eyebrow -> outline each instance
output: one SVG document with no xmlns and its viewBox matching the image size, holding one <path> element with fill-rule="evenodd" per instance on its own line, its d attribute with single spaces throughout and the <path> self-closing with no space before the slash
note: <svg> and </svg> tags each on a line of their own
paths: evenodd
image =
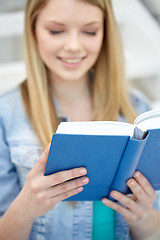
<svg viewBox="0 0 160 240">
<path fill-rule="evenodd" d="M 64 26 L 66 25 L 62 23 L 54 20 L 46 20 L 46 23 L 53 23 L 59 25 Z M 102 22 L 100 21 L 94 21 L 84 24 L 84 26 L 88 26 L 96 24 L 100 24 Z"/>
<path fill-rule="evenodd" d="M 54 20 L 46 20 L 46 23 L 54 23 L 55 24 L 64 26 L 65 24 L 62 23 Z"/>
</svg>

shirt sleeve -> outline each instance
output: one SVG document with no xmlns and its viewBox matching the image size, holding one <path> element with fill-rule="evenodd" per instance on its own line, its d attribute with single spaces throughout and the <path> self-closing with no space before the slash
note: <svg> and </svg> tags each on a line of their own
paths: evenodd
<svg viewBox="0 0 160 240">
<path fill-rule="evenodd" d="M 11 203 L 16 197 L 20 191 L 20 188 L 17 175 L 16 170 L 10 159 L 10 154 L 9 150 L 5 136 L 5 131 L 2 117 L 0 115 L 0 217 L 3 215 L 8 208 Z"/>
</svg>

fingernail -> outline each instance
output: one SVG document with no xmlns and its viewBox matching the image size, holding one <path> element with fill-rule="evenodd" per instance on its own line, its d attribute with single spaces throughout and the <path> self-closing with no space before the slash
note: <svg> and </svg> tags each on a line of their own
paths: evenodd
<svg viewBox="0 0 160 240">
<path fill-rule="evenodd" d="M 83 189 L 83 187 L 80 187 L 76 189 L 78 190 L 76 191 L 81 192 Z"/>
<path fill-rule="evenodd" d="M 86 169 L 85 168 L 81 168 L 79 172 L 81 173 L 79 174 L 83 174 L 82 175 L 87 173 Z"/>
<path fill-rule="evenodd" d="M 106 199 L 102 199 L 102 202 L 105 204 L 109 203 L 108 202 L 108 200 Z"/>
<path fill-rule="evenodd" d="M 138 172 L 136 172 L 135 175 L 136 178 L 139 178 L 140 177 L 140 173 Z"/>
<path fill-rule="evenodd" d="M 116 192 L 111 192 L 110 196 L 111 194 L 111 197 L 117 197 L 118 195 L 118 193 Z"/>
<path fill-rule="evenodd" d="M 130 180 L 129 184 L 132 185 L 136 184 L 135 183 L 134 180 Z"/>
<path fill-rule="evenodd" d="M 82 179 L 82 183 L 88 183 L 89 179 L 86 177 Z"/>
</svg>

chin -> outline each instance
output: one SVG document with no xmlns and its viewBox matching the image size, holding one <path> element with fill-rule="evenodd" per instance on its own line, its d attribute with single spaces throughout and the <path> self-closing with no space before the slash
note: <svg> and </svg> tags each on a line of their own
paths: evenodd
<svg viewBox="0 0 160 240">
<path fill-rule="evenodd" d="M 63 75 L 59 76 L 59 77 L 65 81 L 72 82 L 78 81 L 84 78 L 86 78 L 84 77 L 88 75 L 88 72 L 83 74 L 77 74 L 74 72 L 70 73 L 72 74 L 65 74 L 62 76 Z"/>
</svg>

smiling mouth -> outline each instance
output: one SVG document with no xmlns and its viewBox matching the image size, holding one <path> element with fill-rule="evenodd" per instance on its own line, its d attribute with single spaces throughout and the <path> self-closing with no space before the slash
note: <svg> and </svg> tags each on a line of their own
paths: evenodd
<svg viewBox="0 0 160 240">
<path fill-rule="evenodd" d="M 58 59 L 65 63 L 72 64 L 76 64 L 81 62 L 85 57 L 77 58 L 64 58 L 58 57 Z"/>
</svg>

